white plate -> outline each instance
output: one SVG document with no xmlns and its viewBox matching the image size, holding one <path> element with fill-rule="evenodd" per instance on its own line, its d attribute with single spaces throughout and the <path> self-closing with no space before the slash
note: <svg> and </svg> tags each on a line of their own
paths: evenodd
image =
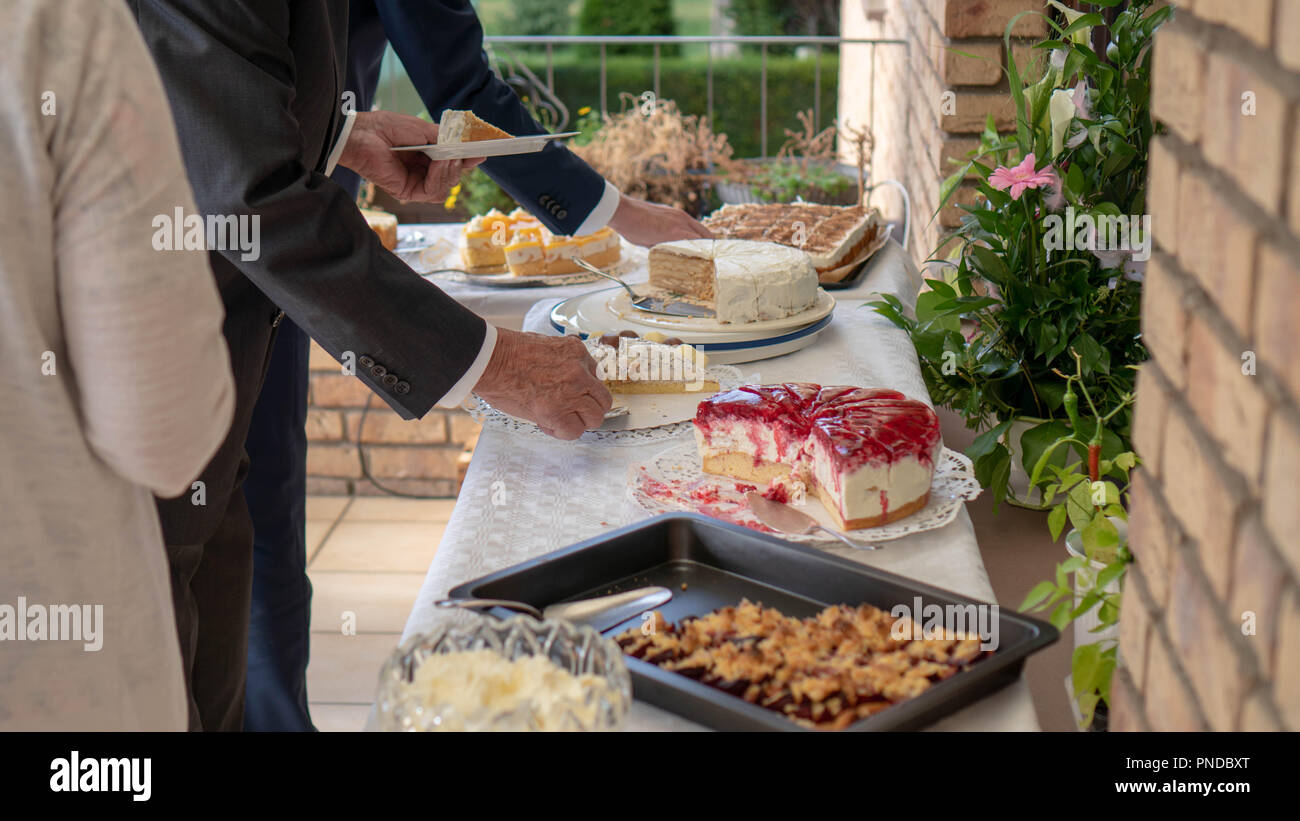
<svg viewBox="0 0 1300 821">
<path fill-rule="evenodd" d="M 506 139 L 486 140 L 441 145 L 435 144 L 393 147 L 392 151 L 420 151 L 433 160 L 443 160 L 488 157 L 534 153 L 541 151 L 549 141 L 573 137 L 582 132 L 566 132 L 555 134 L 530 135 Z"/>
<path fill-rule="evenodd" d="M 807 326 L 830 314 L 835 306 L 835 299 L 819 287 L 814 305 L 804 311 L 783 318 L 742 323 L 724 323 L 712 318 L 674 316 L 648 312 L 634 307 L 626 290 L 620 289 L 607 300 L 606 311 L 622 321 L 631 321 L 668 331 L 730 334 L 739 332 L 749 334 L 787 331 Z"/>
<path fill-rule="evenodd" d="M 524 288 L 561 286 L 600 281 L 601 277 L 585 272 L 540 276 L 516 276 L 509 273 L 470 273 L 464 270 L 457 243 L 445 238 L 417 251 L 397 254 L 417 272 L 432 279 L 491 288 Z M 622 242 L 620 260 L 606 269 L 612 273 L 625 279 L 645 269 L 646 249 Z"/>
<path fill-rule="evenodd" d="M 736 489 L 737 483 L 765 489 L 763 485 L 702 473 L 696 443 L 693 438 L 671 447 L 644 465 L 634 465 L 628 477 L 628 494 L 636 504 L 651 514 L 687 510 L 750 526 L 756 523 L 742 492 Z M 922 510 L 896 521 L 877 527 L 847 531 L 852 538 L 869 543 L 886 541 L 943 527 L 955 519 L 965 501 L 976 498 L 981 491 L 970 460 L 963 455 L 945 448 L 932 482 L 929 500 Z M 684 494 L 693 491 L 707 503 L 679 496 L 668 499 L 646 493 L 642 478 L 680 489 Z M 838 529 L 820 501 L 811 495 L 799 508 L 826 527 Z M 839 545 L 832 537 L 819 532 L 807 536 L 778 534 L 782 539 L 810 544 L 829 542 Z"/>
<path fill-rule="evenodd" d="M 819 303 L 809 312 L 784 320 L 738 325 L 722 324 L 710 319 L 659 317 L 664 319 L 681 320 L 680 324 L 666 325 L 645 321 L 648 314 L 638 311 L 623 317 L 612 310 L 609 304 L 620 295 L 626 300 L 626 292 L 615 286 L 570 298 L 558 304 L 551 312 L 551 324 L 559 333 L 576 333 L 585 337 L 591 334 L 633 330 L 643 334 L 654 330 L 676 337 L 705 351 L 715 364 L 733 364 L 761 360 L 790 353 L 811 345 L 831 321 L 835 301 L 824 292 L 819 291 Z"/>
</svg>

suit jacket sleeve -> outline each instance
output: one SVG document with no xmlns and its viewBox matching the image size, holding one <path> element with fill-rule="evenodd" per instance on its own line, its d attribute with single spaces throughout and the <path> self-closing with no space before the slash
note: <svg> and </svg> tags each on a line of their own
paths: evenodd
<svg viewBox="0 0 1300 821">
<path fill-rule="evenodd" d="M 517 136 L 545 133 L 545 129 L 531 116 L 512 88 L 492 72 L 483 49 L 483 29 L 469 0 L 375 0 L 386 34 L 432 117 L 437 120 L 445 109 L 469 109 L 485 120 Z M 569 149 L 552 142 L 540 153 L 486 159 L 481 167 L 501 187 L 556 234 L 573 234 L 596 206 L 607 188 L 603 177 Z"/>
<path fill-rule="evenodd" d="M 205 214 L 258 216 L 260 245 L 254 257 L 234 248 L 211 255 L 219 284 L 234 266 L 337 359 L 356 362 L 356 375 L 406 419 L 424 415 L 473 364 L 485 340 L 486 322 L 428 283 L 382 246 L 347 193 L 324 175 L 327 155 L 338 135 L 341 117 L 336 118 L 318 153 L 294 115 L 295 96 L 325 93 L 337 112 L 343 89 L 298 88 L 295 52 L 307 46 L 290 44 L 290 9 L 287 0 L 133 0 L 137 20 L 165 84 L 198 208 Z M 320 60 L 343 60 L 330 42 L 320 42 Z"/>
</svg>

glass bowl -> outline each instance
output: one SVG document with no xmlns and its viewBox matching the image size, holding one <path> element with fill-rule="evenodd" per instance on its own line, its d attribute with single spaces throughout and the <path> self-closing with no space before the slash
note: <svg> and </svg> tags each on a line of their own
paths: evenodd
<svg viewBox="0 0 1300 821">
<path fill-rule="evenodd" d="M 621 728 L 631 704 L 631 682 L 620 647 L 591 628 L 563 621 L 538 621 L 525 615 L 505 620 L 485 617 L 470 627 L 444 626 L 429 634 L 417 635 L 396 650 L 381 669 L 376 700 L 379 730 L 388 731 L 530 731 L 548 729 L 575 731 L 609 731 Z M 540 656 L 576 676 L 593 675 L 599 680 L 596 685 L 578 688 L 578 693 L 542 692 L 543 698 L 526 700 L 507 710 L 448 693 L 446 697 L 425 693 L 415 685 L 418 670 L 425 664 L 437 664 L 443 655 L 485 649 L 511 661 Z"/>
</svg>

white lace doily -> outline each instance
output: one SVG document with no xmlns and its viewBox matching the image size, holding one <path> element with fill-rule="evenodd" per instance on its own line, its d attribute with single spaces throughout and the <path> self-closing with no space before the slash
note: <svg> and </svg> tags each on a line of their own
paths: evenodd
<svg viewBox="0 0 1300 821">
<path fill-rule="evenodd" d="M 637 445 L 670 440 L 692 429 L 696 404 L 708 393 L 688 394 L 649 394 L 615 395 L 615 404 L 628 404 L 636 414 L 633 418 L 649 421 L 634 428 L 615 430 L 604 429 L 587 431 L 577 441 Z M 467 401 L 466 408 L 473 418 L 485 427 L 491 427 L 514 434 L 549 442 L 556 441 L 540 430 L 534 423 L 511 416 L 495 408 L 473 393 Z M 719 383 L 719 389 L 723 391 L 733 389 L 742 383 L 743 377 L 740 369 L 725 365 L 712 365 L 704 369 L 709 378 Z"/>
<path fill-rule="evenodd" d="M 659 454 L 647 464 L 633 466 L 628 477 L 628 492 L 633 501 L 651 514 L 681 511 L 699 512 L 739 524 L 765 530 L 752 515 L 740 486 L 751 486 L 755 484 L 702 472 L 694 439 L 679 443 Z M 976 498 L 981 491 L 970 460 L 962 454 L 945 448 L 934 476 L 927 505 L 916 513 L 882 526 L 849 531 L 847 536 L 865 542 L 881 542 L 943 527 L 954 520 L 964 502 Z M 811 497 L 799 508 L 826 527 L 836 527 L 819 501 Z M 806 544 L 841 543 L 823 532 L 808 535 L 777 534 L 782 538 Z"/>
</svg>

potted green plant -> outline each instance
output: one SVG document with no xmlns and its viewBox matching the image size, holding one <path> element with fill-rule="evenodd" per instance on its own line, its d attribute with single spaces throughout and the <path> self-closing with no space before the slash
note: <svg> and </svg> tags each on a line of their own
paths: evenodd
<svg viewBox="0 0 1300 821">
<path fill-rule="evenodd" d="M 860 193 L 857 178 L 842 171 L 838 165 L 836 143 L 840 131 L 835 124 L 819 131 L 814 127 L 812 109 L 798 113 L 800 130 L 784 129 L 787 139 L 774 159 L 744 161 L 720 172 L 714 186 L 722 204 L 804 201 L 836 205 L 845 205 L 857 203 Z M 870 164 L 870 133 L 866 132 L 867 145 L 865 149 L 867 170 Z"/>
<path fill-rule="evenodd" d="M 997 502 L 1005 499 L 1044 506 L 1028 476 L 1045 450 L 1062 437 L 1094 438 L 1095 430 L 1076 430 L 1064 404 L 1068 380 L 1057 370 L 1071 349 L 1079 354 L 1082 372 L 1101 405 L 1113 406 L 1134 388 L 1135 365 L 1147 357 L 1140 340 L 1141 265 L 1150 241 L 1144 215 L 1147 147 L 1155 127 L 1149 112 L 1150 48 L 1154 32 L 1172 13 L 1168 5 L 1152 10 L 1152 0 L 1132 0 L 1108 26 L 1099 14 L 1082 14 L 1053 2 L 1065 19 L 1049 21 L 1055 35 L 1035 46 L 1047 58 L 1026 77 L 1016 64 L 1007 25 L 1005 69 L 1016 110 L 1015 132 L 999 135 L 990 117 L 976 150 L 941 187 L 941 208 L 967 175 L 974 176 L 979 198 L 939 247 L 951 249 L 944 277 L 929 279 L 912 315 L 895 299 L 886 296 L 871 306 L 911 334 L 932 399 L 960 413 L 968 427 L 982 431 L 968 450 L 979 479 Z M 1111 461 L 1130 448 L 1131 412 L 1126 406 L 1101 432 L 1102 455 Z M 1105 48 L 1093 51 L 1094 28 L 1104 35 Z M 1011 487 L 1013 459 L 1022 476 L 1019 487 Z M 1104 0 L 1093 5 L 1115 7 L 1120 0 Z"/>
<path fill-rule="evenodd" d="M 1070 410 L 1071 432 L 1056 439 L 1037 457 L 1029 481 L 1041 490 L 1049 508 L 1048 523 L 1053 541 L 1057 541 L 1068 523 L 1072 528 L 1065 538 L 1069 557 L 1057 565 L 1053 578 L 1033 586 L 1019 609 L 1026 612 L 1050 611 L 1049 621 L 1060 630 L 1073 622 L 1075 643 L 1068 685 L 1082 728 L 1099 728 L 1109 702 L 1111 678 L 1116 665 L 1122 583 L 1132 556 L 1128 549 L 1126 499 L 1131 472 L 1140 462 L 1135 454 L 1128 450 L 1106 459 L 1102 454 L 1102 440 L 1106 427 L 1132 404 L 1132 394 L 1126 394 L 1104 414 L 1098 410 L 1083 380 L 1082 356 L 1075 352 L 1076 372 L 1066 376 L 1065 403 Z M 1065 465 L 1053 464 L 1052 457 L 1058 451 L 1080 457 Z M 1086 425 L 1078 410 L 1078 396 L 1081 392 L 1089 412 Z M 1074 431 L 1091 430 L 1085 438 Z"/>
</svg>

